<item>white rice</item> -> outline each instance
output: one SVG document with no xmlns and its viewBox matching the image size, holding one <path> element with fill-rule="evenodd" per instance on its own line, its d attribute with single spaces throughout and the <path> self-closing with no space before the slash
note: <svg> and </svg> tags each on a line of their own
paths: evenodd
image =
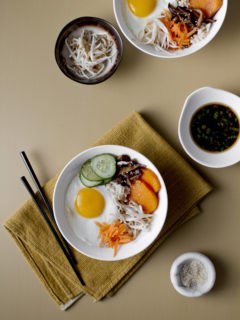
<svg viewBox="0 0 240 320">
<path fill-rule="evenodd" d="M 213 23 L 207 23 L 209 24 L 203 23 L 199 29 L 198 30 L 196 34 L 194 34 L 191 38 L 191 44 L 196 44 L 204 39 L 208 34 L 211 28 L 212 24 Z"/>
</svg>

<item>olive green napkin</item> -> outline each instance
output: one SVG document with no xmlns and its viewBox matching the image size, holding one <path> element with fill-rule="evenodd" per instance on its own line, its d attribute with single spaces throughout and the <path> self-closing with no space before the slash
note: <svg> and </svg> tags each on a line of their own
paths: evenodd
<svg viewBox="0 0 240 320">
<path fill-rule="evenodd" d="M 152 129 L 138 113 L 134 112 L 99 139 L 94 145 L 109 144 L 116 144 L 130 147 L 144 154 L 157 166 L 165 181 L 168 190 L 169 206 L 167 218 L 163 229 L 156 241 L 144 251 L 135 256 L 122 261 L 110 262 L 98 261 L 87 257 L 74 250 L 74 254 L 78 264 L 78 268 L 87 286 L 82 287 L 71 268 L 32 200 L 30 199 L 13 215 L 4 223 L 5 228 L 9 231 L 29 263 L 53 299 L 64 309 L 70 306 L 72 302 L 86 294 L 91 295 L 96 301 L 108 296 L 112 296 L 146 260 L 166 238 L 172 231 L 200 212 L 196 205 L 212 189 L 209 185 L 156 131 Z M 44 189 L 51 203 L 57 175 L 45 184 Z"/>
</svg>

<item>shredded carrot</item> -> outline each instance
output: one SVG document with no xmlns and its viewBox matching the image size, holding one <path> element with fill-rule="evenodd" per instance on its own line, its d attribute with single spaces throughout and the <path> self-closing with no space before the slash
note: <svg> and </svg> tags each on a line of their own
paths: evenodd
<svg viewBox="0 0 240 320">
<path fill-rule="evenodd" d="M 120 244 L 125 244 L 133 240 L 134 240 L 134 238 L 128 234 L 128 230 L 126 225 L 118 220 L 116 220 L 111 224 L 95 222 L 96 224 L 99 228 L 99 233 L 98 238 L 102 237 L 99 245 L 100 247 L 103 245 L 107 247 L 115 249 L 114 250 L 114 257 L 116 256 L 119 243 Z"/>
<path fill-rule="evenodd" d="M 177 23 L 175 19 L 171 20 L 171 18 L 169 14 L 165 14 L 167 15 L 165 17 L 161 19 L 164 24 L 167 28 L 169 32 L 170 40 L 176 42 L 177 46 L 178 44 L 179 49 L 184 49 L 182 48 L 190 46 L 191 43 L 190 42 L 189 31 L 187 25 L 183 22 L 182 21 L 178 22 Z"/>
</svg>

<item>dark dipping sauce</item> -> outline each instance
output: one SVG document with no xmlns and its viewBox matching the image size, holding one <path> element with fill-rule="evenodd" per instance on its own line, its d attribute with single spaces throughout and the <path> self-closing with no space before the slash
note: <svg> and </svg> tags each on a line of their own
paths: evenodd
<svg viewBox="0 0 240 320">
<path fill-rule="evenodd" d="M 239 135 L 239 122 L 238 118 L 232 110 L 227 106 L 220 104 L 216 103 L 212 103 L 204 106 L 197 110 L 193 116 L 190 125 L 190 130 L 193 138 L 197 145 L 203 149 L 207 151 L 216 152 L 220 152 L 224 151 L 232 146 L 237 139 Z"/>
</svg>

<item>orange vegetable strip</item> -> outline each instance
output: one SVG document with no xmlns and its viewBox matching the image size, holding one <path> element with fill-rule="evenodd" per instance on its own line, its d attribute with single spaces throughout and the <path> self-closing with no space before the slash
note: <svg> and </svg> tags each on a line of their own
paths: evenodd
<svg viewBox="0 0 240 320">
<path fill-rule="evenodd" d="M 116 256 L 119 243 L 120 244 L 125 244 L 133 240 L 134 240 L 134 238 L 128 234 L 128 230 L 126 225 L 118 220 L 116 222 L 115 220 L 112 224 L 102 223 L 96 222 L 96 224 L 99 228 L 99 233 L 98 237 L 101 237 L 100 244 L 99 243 L 100 248 L 104 243 L 106 247 L 113 248 L 114 250 L 114 257 Z"/>
</svg>

